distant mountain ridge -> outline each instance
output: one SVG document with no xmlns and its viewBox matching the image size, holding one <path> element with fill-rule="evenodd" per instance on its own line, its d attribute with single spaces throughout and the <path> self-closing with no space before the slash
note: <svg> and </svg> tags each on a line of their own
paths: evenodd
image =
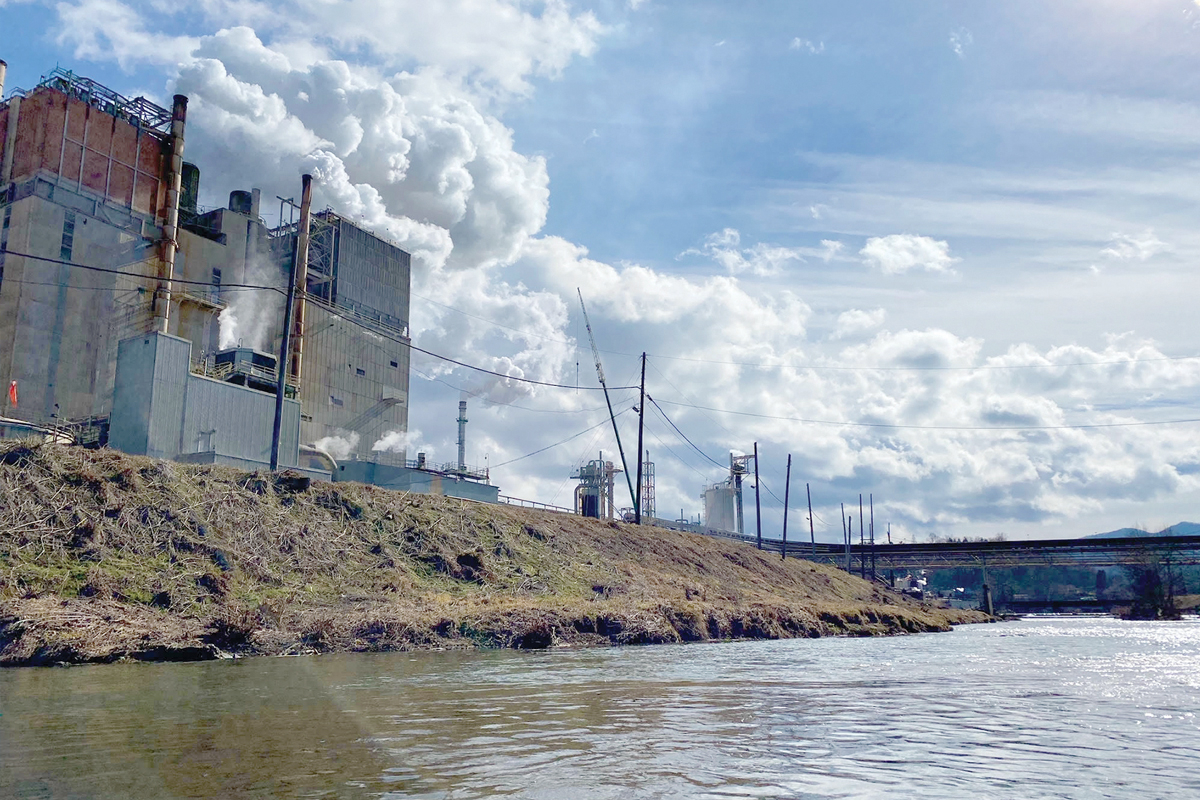
<svg viewBox="0 0 1200 800">
<path fill-rule="evenodd" d="M 1149 532 L 1141 529 L 1128 527 L 1108 532 L 1086 536 L 1080 538 L 1097 539 L 1160 536 L 1179 536 L 1200 535 L 1200 523 L 1186 522 L 1181 522 L 1157 532 Z"/>
</svg>

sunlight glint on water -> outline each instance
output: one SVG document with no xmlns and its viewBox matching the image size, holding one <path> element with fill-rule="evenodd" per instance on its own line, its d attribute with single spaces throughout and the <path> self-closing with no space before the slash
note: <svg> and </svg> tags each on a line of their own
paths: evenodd
<svg viewBox="0 0 1200 800">
<path fill-rule="evenodd" d="M 0 795 L 26 797 L 194 797 L 245 794 L 292 797 L 549 798 L 921 797 L 926 798 L 1200 798 L 1200 623 L 1125 623 L 1099 617 L 962 627 L 951 634 L 879 639 L 828 639 L 578 651 L 352 655 L 175 665 L 133 665 L 0 671 Z"/>
</svg>

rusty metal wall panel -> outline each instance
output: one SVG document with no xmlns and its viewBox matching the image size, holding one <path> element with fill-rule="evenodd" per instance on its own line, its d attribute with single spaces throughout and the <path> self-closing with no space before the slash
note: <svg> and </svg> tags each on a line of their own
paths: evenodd
<svg viewBox="0 0 1200 800">
<path fill-rule="evenodd" d="M 113 200 L 126 206 L 130 206 L 132 202 L 133 182 L 133 170 L 129 167 L 112 161 L 109 182 L 109 195 Z"/>
<path fill-rule="evenodd" d="M 67 103 L 67 118 L 66 135 L 68 140 L 83 143 L 85 138 L 88 107 L 84 102 L 70 97 Z"/>
<path fill-rule="evenodd" d="M 41 167 L 41 152 L 39 139 L 44 127 L 46 119 L 45 99 L 35 94 L 23 99 L 17 127 L 17 140 L 13 163 L 11 179 L 17 181 L 30 176 Z"/>
<path fill-rule="evenodd" d="M 79 182 L 81 175 L 81 167 L 83 159 L 83 145 L 67 140 L 63 146 L 62 167 L 61 176 L 68 180 Z"/>
<path fill-rule="evenodd" d="M 114 160 L 131 167 L 137 166 L 137 129 L 130 125 L 118 123 L 114 126 L 112 148 L 112 155 Z"/>
<path fill-rule="evenodd" d="M 44 117 L 40 167 L 55 173 L 59 171 L 66 120 L 66 97 L 59 95 L 50 94 L 45 97 Z M 33 163 L 38 163 L 35 155 Z"/>
<path fill-rule="evenodd" d="M 115 118 L 98 110 L 89 108 L 86 123 L 86 146 L 99 153 L 108 154 L 112 145 L 113 127 L 116 122 Z"/>
<path fill-rule="evenodd" d="M 81 182 L 84 187 L 101 194 L 106 194 L 107 185 L 108 165 L 109 161 L 106 154 L 102 154 L 88 148 L 85 152 Z"/>
</svg>

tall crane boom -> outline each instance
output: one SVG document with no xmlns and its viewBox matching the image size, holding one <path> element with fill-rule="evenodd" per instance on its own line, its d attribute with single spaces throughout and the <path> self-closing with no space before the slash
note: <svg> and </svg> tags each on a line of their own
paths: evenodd
<svg viewBox="0 0 1200 800">
<path fill-rule="evenodd" d="M 589 338 L 599 381 L 603 390 L 614 432 L 625 475 L 634 507 L 638 507 L 638 497 L 633 487 L 632 480 L 626 461 L 618 429 L 615 421 L 615 417 L 609 396 L 603 370 L 599 351 L 596 344 L 581 291 L 577 286 L 577 291 L 580 301 L 586 328 Z"/>
</svg>

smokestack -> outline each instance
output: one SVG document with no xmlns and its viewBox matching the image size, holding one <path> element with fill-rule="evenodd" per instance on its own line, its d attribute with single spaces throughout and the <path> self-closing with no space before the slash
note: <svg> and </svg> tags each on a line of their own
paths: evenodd
<svg viewBox="0 0 1200 800">
<path fill-rule="evenodd" d="M 465 459 L 465 447 L 466 445 L 465 432 L 467 420 L 466 416 L 467 400 L 459 400 L 459 406 L 458 431 L 458 468 L 460 472 L 465 472 L 466 468 Z"/>
<path fill-rule="evenodd" d="M 309 247 L 310 221 L 312 194 L 312 176 L 306 173 L 302 178 L 302 195 L 294 271 L 296 294 L 292 331 L 292 354 L 290 364 L 290 369 L 293 385 L 300 386 L 302 366 L 303 339 L 305 323 L 305 305 L 307 262 Z"/>
<path fill-rule="evenodd" d="M 173 274 L 178 244 L 177 237 L 183 166 L 184 135 L 188 97 L 176 94 L 174 98 L 172 114 L 169 164 L 167 174 L 166 215 L 163 231 L 163 251 L 158 284 L 153 301 L 153 330 L 168 333 Z"/>
<path fill-rule="evenodd" d="M 3 100 L 3 94 L 6 74 L 7 68 L 7 64 L 4 60 L 0 60 L 0 100 Z"/>
</svg>

